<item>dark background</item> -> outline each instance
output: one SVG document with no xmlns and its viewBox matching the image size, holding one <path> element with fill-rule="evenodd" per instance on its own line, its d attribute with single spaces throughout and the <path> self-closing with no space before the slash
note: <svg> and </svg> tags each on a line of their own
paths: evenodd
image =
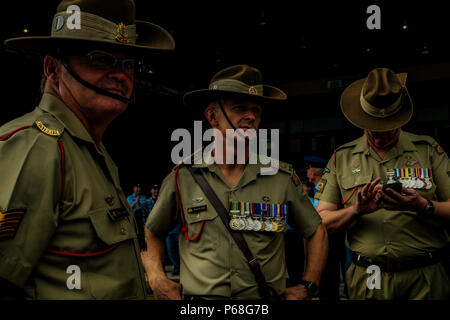
<svg viewBox="0 0 450 320">
<path fill-rule="evenodd" d="M 349 123 L 341 114 L 339 102 L 341 93 L 348 84 L 365 76 L 374 67 L 388 67 L 397 72 L 408 72 L 408 88 L 414 102 L 414 117 L 404 130 L 433 136 L 448 151 L 450 146 L 449 119 L 450 55 L 448 13 L 444 2 L 378 1 L 272 1 L 268 3 L 252 1 L 229 2 L 171 1 L 163 2 L 136 0 L 137 18 L 157 23 L 167 29 L 176 39 L 176 50 L 168 57 L 147 59 L 144 64 L 153 72 L 141 75 L 136 82 L 136 103 L 112 123 L 104 138 L 104 143 L 119 167 L 123 187 L 126 194 L 130 193 L 132 184 L 138 182 L 148 186 L 154 183 L 160 183 L 173 166 L 170 159 L 170 152 L 175 143 L 170 141 L 172 130 L 183 127 L 192 130 L 194 119 L 201 120 L 201 113 L 182 106 L 182 95 L 189 90 L 206 88 L 213 74 L 222 68 L 235 64 L 246 63 L 261 70 L 267 83 L 284 89 L 289 97 L 288 103 L 279 107 L 264 118 L 264 127 L 279 128 L 281 133 L 280 159 L 293 164 L 298 171 L 303 167 L 303 156 L 313 154 L 329 158 L 336 147 L 361 135 L 361 131 Z M 39 86 L 42 70 L 42 61 L 37 58 L 26 58 L 9 53 L 2 43 L 0 54 L 3 93 L 0 121 L 0 125 L 33 109 L 40 99 Z M 49 35 L 52 20 L 58 1 L 9 1 L 1 4 L 1 40 L 16 36 L 30 35 Z M 381 7 L 381 30 L 370 30 L 366 27 L 367 7 L 375 3 Z"/>
</svg>

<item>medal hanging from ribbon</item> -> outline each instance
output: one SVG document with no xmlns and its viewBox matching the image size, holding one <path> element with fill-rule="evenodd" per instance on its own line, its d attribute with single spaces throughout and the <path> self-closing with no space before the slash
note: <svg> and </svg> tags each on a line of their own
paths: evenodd
<svg viewBox="0 0 450 320">
<path fill-rule="evenodd" d="M 403 187 L 407 188 L 428 190 L 432 188 L 431 172 L 431 168 L 413 168 L 410 167 L 406 168 L 390 168 L 386 170 L 387 183 L 392 183 L 397 181 L 402 183 Z"/>
<path fill-rule="evenodd" d="M 241 231 L 256 231 L 279 232 L 284 232 L 287 228 L 287 222 L 286 224 L 288 210 L 288 206 L 284 204 L 268 203 L 254 203 L 248 202 L 230 201 L 230 220 L 229 225 L 232 230 Z"/>
</svg>

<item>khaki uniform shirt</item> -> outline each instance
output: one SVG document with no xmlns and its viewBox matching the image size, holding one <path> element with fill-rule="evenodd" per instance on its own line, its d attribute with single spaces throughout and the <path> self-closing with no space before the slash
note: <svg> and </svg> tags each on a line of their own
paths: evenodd
<svg viewBox="0 0 450 320">
<path fill-rule="evenodd" d="M 430 168 L 432 175 L 432 188 L 428 190 L 415 189 L 428 200 L 445 201 L 450 198 L 450 160 L 435 140 L 430 137 L 416 135 L 402 131 L 397 144 L 391 149 L 383 160 L 370 148 L 365 135 L 338 148 L 335 155 L 329 161 L 327 167 L 330 171 L 323 175 L 316 198 L 330 203 L 337 204 L 339 208 L 348 207 L 356 203 L 357 193 L 368 182 L 381 177 L 386 184 L 386 168 Z M 351 250 L 375 262 L 398 261 L 412 260 L 446 246 L 449 241 L 449 235 L 446 230 L 444 221 L 436 217 L 426 217 L 410 211 L 393 211 L 381 209 L 372 213 L 361 216 L 350 224 L 347 230 L 347 244 Z M 341 200 L 347 201 L 342 207 Z M 353 193 L 356 186 L 357 190 Z"/>
<path fill-rule="evenodd" d="M 183 233 L 180 233 L 179 246 L 181 265 L 180 279 L 184 290 L 184 294 L 223 299 L 254 299 L 259 298 L 258 286 L 245 258 L 224 225 L 220 217 L 195 181 L 186 167 L 181 167 L 178 174 L 178 184 L 189 237 L 193 238 L 199 233 L 202 223 L 205 222 L 202 232 L 197 241 L 188 241 Z M 290 165 L 281 162 L 279 172 L 275 175 L 259 175 L 261 165 L 247 165 L 241 178 L 235 187 L 229 186 L 219 168 L 214 164 L 192 165 L 202 169 L 202 173 L 225 207 L 229 208 L 230 201 L 285 204 L 289 206 L 288 224 L 307 238 L 313 234 L 321 221 L 320 217 L 313 207 L 294 171 Z M 259 262 L 267 282 L 280 295 L 285 291 L 285 272 L 284 233 L 272 232 L 242 231 L 250 249 Z M 174 172 L 170 172 L 163 182 L 159 197 L 146 223 L 148 229 L 158 235 L 163 236 L 172 229 L 180 218 L 180 212 L 175 189 Z M 206 209 L 200 212 L 188 213 L 186 209 L 206 204 Z"/>
<path fill-rule="evenodd" d="M 78 118 L 61 100 L 50 94 L 44 94 L 40 104 L 34 111 L 10 122 L 0 128 L 0 138 L 16 129 L 25 126 L 31 126 L 16 133 L 0 142 L 0 237 L 0 277 L 24 289 L 25 297 L 35 299 L 142 299 L 146 297 L 147 288 L 136 237 L 136 223 L 119 184 L 118 170 L 102 144 L 98 148 Z M 120 208 L 126 214 L 113 221 L 107 213 Z M 63 147 L 64 153 L 60 151 L 59 142 Z"/>
</svg>

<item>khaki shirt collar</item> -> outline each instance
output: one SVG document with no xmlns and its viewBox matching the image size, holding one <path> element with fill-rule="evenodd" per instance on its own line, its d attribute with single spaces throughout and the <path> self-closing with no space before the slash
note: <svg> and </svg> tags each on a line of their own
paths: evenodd
<svg viewBox="0 0 450 320">
<path fill-rule="evenodd" d="M 388 161 L 388 160 L 396 157 L 403 154 L 404 152 L 411 151 L 417 151 L 417 149 L 407 136 L 403 131 L 401 131 L 399 137 L 397 144 L 389 151 L 384 161 Z M 367 140 L 367 138 L 364 134 L 363 136 L 356 140 L 356 145 L 352 152 L 353 154 L 358 153 L 363 153 L 367 155 L 370 154 L 370 147 Z"/>
<path fill-rule="evenodd" d="M 352 152 L 354 154 L 364 152 L 362 153 L 368 154 L 370 149 L 367 139 L 367 138 L 364 134 L 363 136 L 357 139 L 356 141 L 356 145 Z"/>
<path fill-rule="evenodd" d="M 243 187 L 253 181 L 257 179 L 257 177 L 260 173 L 260 169 L 263 165 L 259 162 L 256 164 L 246 164 L 243 175 L 239 181 L 236 186 L 232 187 L 232 189 L 238 189 Z M 208 157 L 200 164 L 192 164 L 193 167 L 205 168 L 212 172 L 216 174 L 222 179 L 224 183 L 228 184 L 223 175 L 221 171 L 209 154 Z"/>
<path fill-rule="evenodd" d="M 38 107 L 41 109 L 50 113 L 61 122 L 71 135 L 88 142 L 95 144 L 95 143 L 85 127 L 81 121 L 69 107 L 61 100 L 57 97 L 53 95 L 48 93 L 44 93 Z M 103 146 L 100 147 L 103 149 Z"/>
</svg>

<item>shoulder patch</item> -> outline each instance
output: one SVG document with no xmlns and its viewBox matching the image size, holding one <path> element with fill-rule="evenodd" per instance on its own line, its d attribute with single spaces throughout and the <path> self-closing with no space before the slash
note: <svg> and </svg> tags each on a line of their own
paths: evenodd
<svg viewBox="0 0 450 320">
<path fill-rule="evenodd" d="M 42 131 L 44 133 L 51 136 L 55 136 L 59 137 L 61 134 L 59 130 L 57 129 L 51 129 L 49 128 L 40 121 L 38 120 L 36 120 L 35 123 L 38 129 Z"/>
<path fill-rule="evenodd" d="M 437 143 L 434 138 L 424 135 L 418 135 L 406 132 L 403 131 L 404 134 L 408 136 L 410 140 L 414 143 L 415 142 L 425 142 L 431 145 L 433 145 L 437 144 Z"/>
<path fill-rule="evenodd" d="M 359 143 L 361 139 L 365 139 L 365 137 L 364 135 L 352 141 L 338 147 L 335 151 L 338 151 L 343 149 L 350 148 L 355 146 Z"/>
<path fill-rule="evenodd" d="M 325 186 L 327 182 L 327 180 L 322 178 L 319 183 L 317 187 L 317 191 L 315 192 L 319 193 L 322 193 Z"/>
<path fill-rule="evenodd" d="M 0 239 L 9 239 L 14 238 L 15 234 L 24 215 L 26 210 L 22 209 L 18 209 L 16 210 L 9 210 L 4 212 L 0 211 Z"/>
<path fill-rule="evenodd" d="M 439 144 L 437 145 L 436 146 L 436 151 L 439 153 L 443 153 L 444 151 L 444 150 Z"/>
</svg>

